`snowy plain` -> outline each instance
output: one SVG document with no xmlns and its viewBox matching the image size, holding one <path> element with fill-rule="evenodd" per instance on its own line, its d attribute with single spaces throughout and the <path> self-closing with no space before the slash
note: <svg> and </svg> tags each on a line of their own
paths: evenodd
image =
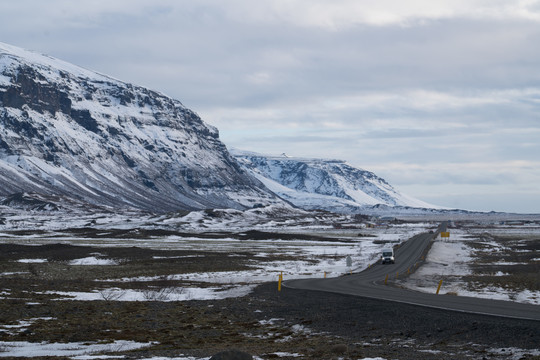
<svg viewBox="0 0 540 360">
<path fill-rule="evenodd" d="M 171 275 L 166 278 L 170 280 L 186 280 L 211 284 L 215 286 L 202 288 L 192 287 L 169 292 L 166 301 L 205 300 L 244 296 L 256 285 L 266 282 L 277 281 L 281 273 L 284 280 L 315 277 L 336 277 L 351 272 L 358 272 L 377 262 L 381 249 L 389 244 L 397 244 L 420 232 L 424 232 L 433 227 L 431 223 L 418 223 L 388 228 L 341 230 L 312 230 L 317 233 L 324 233 L 339 237 L 342 241 L 268 240 L 239 240 L 230 238 L 214 239 L 185 238 L 175 236 L 147 239 L 84 239 L 39 237 L 21 242 L 35 244 L 66 243 L 83 246 L 135 246 L 143 248 L 178 250 L 193 250 L 219 252 L 223 253 L 247 251 L 256 253 L 259 258 L 285 255 L 294 259 L 285 261 L 267 261 L 253 262 L 250 270 L 218 272 L 205 272 Z M 73 266 L 114 266 L 117 260 L 102 258 L 98 255 L 79 259 L 72 260 L 68 263 Z M 143 291 L 123 290 L 111 288 L 107 290 L 109 295 L 119 301 L 144 301 Z M 76 300 L 103 300 L 103 291 L 96 290 L 92 292 L 56 292 L 60 298 Z M 158 280 L 159 277 L 139 277 L 135 278 L 110 279 L 110 281 L 136 282 Z M 46 262 L 48 259 L 22 259 L 21 262 Z M 347 257 L 351 258 L 353 266 L 347 266 Z M 362 231 L 363 237 L 355 236 Z M 0 277 L 9 275 L 0 273 Z"/>
<path fill-rule="evenodd" d="M 293 220 L 286 218 L 261 221 L 264 216 L 253 212 L 239 212 L 235 210 L 223 210 L 218 217 L 204 212 L 193 212 L 185 216 L 165 215 L 156 216 L 152 215 L 135 217 L 130 214 L 119 214 L 115 216 L 90 216 L 86 218 L 51 217 L 38 213 L 32 218 L 17 215 L 9 217 L 0 228 L 0 242 L 33 245 L 61 243 L 95 247 L 128 246 L 155 249 L 211 251 L 225 254 L 245 251 L 256 254 L 260 261 L 252 261 L 250 270 L 217 272 L 199 272 L 169 275 L 167 279 L 189 281 L 191 286 L 168 290 L 167 294 L 153 294 L 134 289 L 102 288 L 110 281 L 130 283 L 158 280 L 154 277 L 113 278 L 99 281 L 99 288 L 88 292 L 50 291 L 59 301 L 80 300 L 146 301 L 151 300 L 170 301 L 210 300 L 247 296 L 258 283 L 277 282 L 280 274 L 286 279 L 318 277 L 335 277 L 350 272 L 358 272 L 377 262 L 382 248 L 398 244 L 417 234 L 436 229 L 438 221 L 419 221 L 395 224 L 385 223 L 374 227 L 356 226 L 337 229 L 331 222 L 352 222 L 347 216 L 327 218 L 313 215 Z M 470 263 L 475 261 L 475 248 L 469 245 L 485 241 L 480 231 L 463 228 L 450 228 L 450 239 L 436 238 L 423 266 L 408 278 L 399 280 L 399 285 L 419 291 L 435 292 L 439 280 L 444 279 L 442 291 L 459 296 L 487 297 L 511 301 L 526 302 L 539 305 L 540 293 L 536 291 L 520 291 L 491 287 L 470 289 L 461 278 L 471 274 Z M 87 343 L 56 344 L 51 343 L 1 342 L 0 357 L 16 357 L 48 355 L 82 359 L 123 358 L 112 353 L 151 346 L 147 343 L 123 342 L 105 344 Z M 274 239 L 256 240 L 241 240 L 226 236 L 210 239 L 197 236 L 198 231 L 210 232 L 241 231 L 254 229 L 262 231 L 320 235 L 336 239 L 332 241 L 289 240 Z M 125 238 L 106 238 L 111 229 L 132 229 L 134 235 L 145 229 L 164 229 L 190 230 L 194 236 L 180 236 L 174 235 Z M 540 236 L 540 226 L 510 227 L 490 225 L 490 232 L 502 236 Z M 69 266 L 118 266 L 117 259 L 108 259 L 98 252 L 88 257 L 70 260 Z M 64 229 L 88 225 L 92 220 L 92 226 L 100 230 L 101 238 L 80 237 L 76 237 Z M 21 331 L 27 323 L 21 322 L 18 326 L 0 325 L 0 331 Z M 154 357 L 149 359 L 201 360 L 206 358 L 181 357 L 167 358 Z M 47 262 L 45 258 L 18 260 L 29 264 Z M 275 357 L 292 358 L 294 354 L 276 352 Z M 290 260 L 262 261 L 284 255 Z M 24 230 L 22 236 L 16 230 L 38 229 L 33 233 Z M 9 298 L 9 292 L 1 292 L 0 297 Z M 347 266 L 347 257 L 351 258 L 353 266 Z M 13 273 L 5 272 L 0 277 L 9 276 Z M 493 242 L 492 247 L 501 245 Z"/>
<path fill-rule="evenodd" d="M 500 243 L 482 240 L 479 234 L 475 234 L 463 229 L 451 229 L 449 238 L 436 238 L 426 258 L 425 264 L 405 280 L 399 281 L 399 284 L 410 289 L 423 292 L 434 293 L 438 286 L 438 281 L 443 280 L 440 294 L 447 294 L 459 296 L 475 297 L 519 302 L 540 305 L 540 292 L 526 289 L 518 290 L 512 288 L 491 286 L 485 287 L 473 286 L 464 281 L 462 277 L 473 274 L 473 270 L 471 266 L 475 261 L 475 251 L 473 244 L 482 243 L 492 249 L 498 250 L 502 247 Z M 519 236 L 519 234 L 530 236 L 534 234 L 540 236 L 539 227 L 519 228 L 501 226 L 490 232 L 500 235 L 506 235 Z M 490 263 L 489 265 L 511 266 L 521 264 L 506 261 L 496 263 Z M 494 275 L 499 276 L 510 275 L 505 272 L 499 271 Z M 535 258 L 533 261 L 540 262 Z"/>
<path fill-rule="evenodd" d="M 167 290 L 166 295 L 156 290 L 155 294 L 134 289 L 120 289 L 107 286 L 107 281 L 96 281 L 96 289 L 89 292 L 57 291 L 46 294 L 56 296 L 58 301 L 80 300 L 103 301 L 147 301 L 151 300 L 169 301 L 212 300 L 248 295 L 257 284 L 276 281 L 281 273 L 284 279 L 339 276 L 347 272 L 360 270 L 377 261 L 379 250 L 387 243 L 396 244 L 435 225 L 425 222 L 393 227 L 342 229 L 333 229 L 332 221 L 351 220 L 346 217 L 334 217 L 330 219 L 311 215 L 299 221 L 287 217 L 261 221 L 267 215 L 254 212 L 240 212 L 233 210 L 222 210 L 217 219 L 204 212 L 193 212 L 185 216 L 164 215 L 135 217 L 130 214 L 119 214 L 115 216 L 90 216 L 86 217 L 52 216 L 37 212 L 32 217 L 16 214 L 7 218 L 4 226 L 0 226 L 0 242 L 33 245 L 53 244 L 60 243 L 94 247 L 131 246 L 154 249 L 212 251 L 224 254 L 246 252 L 256 254 L 260 261 L 252 261 L 250 270 L 219 272 L 203 272 L 169 275 L 167 279 L 188 281 L 192 286 Z M 93 343 L 56 344 L 52 343 L 0 342 L 0 357 L 13 357 L 36 356 L 44 352 L 51 356 L 60 356 L 75 359 L 94 359 L 117 358 L 113 353 L 133 348 L 140 348 L 152 344 L 128 343 L 102 345 Z M 226 236 L 215 239 L 197 237 L 197 232 L 245 231 L 246 228 L 262 231 L 322 235 L 336 239 L 331 241 L 291 240 L 272 239 L 262 240 L 240 240 Z M 116 267 L 120 263 L 97 252 L 89 256 L 68 261 L 70 266 L 93 266 Z M 193 236 L 153 236 L 142 238 L 136 235 L 144 229 L 157 229 L 172 228 L 192 231 Z M 74 237 L 67 229 L 87 226 L 91 223 L 98 230 L 99 238 Z M 135 236 L 131 238 L 107 238 L 107 234 L 113 229 L 132 229 Z M 128 283 L 156 280 L 148 277 L 112 279 L 109 281 L 124 281 Z M 45 258 L 20 260 L 28 264 L 42 264 L 49 261 Z M 292 358 L 294 353 L 276 353 L 277 358 Z M 283 261 L 266 261 L 282 255 L 291 260 Z M 11 331 L 19 330 L 0 325 L 0 329 Z M 352 257 L 352 266 L 347 266 L 346 257 Z M 9 291 L 0 294 L 1 298 L 9 298 Z M 173 359 L 187 359 L 200 360 L 192 357 L 177 357 Z M 1 272 L 0 277 L 12 276 Z M 20 324 L 20 332 L 24 324 Z"/>
</svg>

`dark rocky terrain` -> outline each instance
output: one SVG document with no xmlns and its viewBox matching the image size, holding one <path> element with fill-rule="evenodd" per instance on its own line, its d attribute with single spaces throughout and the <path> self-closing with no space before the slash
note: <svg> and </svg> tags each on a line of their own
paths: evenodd
<svg viewBox="0 0 540 360">
<path fill-rule="evenodd" d="M 530 354 L 538 350 L 539 322 L 460 313 L 343 295 L 287 289 L 277 292 L 277 283 L 267 283 L 259 286 L 248 296 L 218 300 L 169 302 L 153 298 L 143 302 L 117 301 L 105 297 L 100 301 L 57 300 L 46 291 L 87 291 L 97 286 L 95 281 L 124 276 L 164 275 L 157 280 L 137 283 L 105 283 L 109 286 L 165 288 L 187 286 L 185 282 L 167 278 L 167 274 L 197 271 L 243 270 L 254 254 L 244 252 L 236 255 L 175 250 L 155 250 L 133 247 L 117 248 L 63 245 L 29 246 L 2 244 L 0 248 L 0 269 L 3 274 L 8 270 L 17 274 L 0 277 L 0 291 L 5 294 L 0 301 L 0 325 L 9 325 L 25 319 L 48 318 L 36 321 L 21 331 L 0 331 L 0 341 L 61 342 L 83 342 L 125 340 L 156 343 L 148 348 L 121 353 L 126 358 L 147 358 L 156 356 L 177 357 L 184 355 L 207 357 L 227 349 L 239 349 L 264 359 L 294 358 L 293 354 L 299 354 L 305 359 L 361 359 L 369 356 L 392 359 L 539 359 Z M 115 267 L 94 266 L 75 267 L 66 265 L 66 261 L 97 253 L 123 261 Z M 48 258 L 48 263 L 24 264 L 13 261 L 21 258 Z M 185 256 L 183 261 L 171 260 L 170 256 Z"/>
</svg>

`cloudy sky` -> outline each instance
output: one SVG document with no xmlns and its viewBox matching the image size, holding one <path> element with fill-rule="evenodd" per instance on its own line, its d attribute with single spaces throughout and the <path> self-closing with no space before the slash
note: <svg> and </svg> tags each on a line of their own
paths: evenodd
<svg viewBox="0 0 540 360">
<path fill-rule="evenodd" d="M 403 192 L 436 205 L 486 211 L 540 212 L 540 0 L 532 0 L 225 0 L 87 0 L 19 0 L 0 2 L 0 41 L 45 53 L 116 78 L 155 89 L 178 99 L 220 130 L 221 139 L 230 147 L 272 154 L 343 159 L 356 166 L 375 172 Z"/>
</svg>

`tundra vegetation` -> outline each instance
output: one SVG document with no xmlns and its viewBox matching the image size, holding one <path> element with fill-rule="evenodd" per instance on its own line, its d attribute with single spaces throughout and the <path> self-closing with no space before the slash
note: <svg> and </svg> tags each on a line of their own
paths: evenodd
<svg viewBox="0 0 540 360">
<path fill-rule="evenodd" d="M 263 359 L 298 357 L 308 359 L 361 359 L 367 357 L 410 359 L 469 358 L 512 359 L 539 359 L 537 337 L 540 325 L 536 322 L 455 313 L 334 294 L 313 293 L 285 288 L 278 293 L 276 280 L 280 269 L 285 269 L 286 276 L 321 277 L 324 268 L 329 266 L 331 276 L 339 276 L 346 270 L 345 259 L 352 252 L 357 270 L 377 261 L 380 249 L 411 235 L 400 226 L 371 229 L 281 231 L 275 233 L 273 241 L 270 232 L 208 233 L 206 239 L 172 238 L 162 233 L 162 248 L 156 248 L 154 239 L 149 246 L 141 246 L 149 234 L 142 231 L 95 230 L 93 238 L 87 228 L 83 239 L 79 230 L 57 242 L 24 232 L 0 242 L 0 356 L 12 356 L 13 345 L 52 344 L 80 349 L 83 353 L 142 358 L 161 357 L 202 359 L 227 349 L 240 349 Z M 526 290 L 538 294 L 538 227 L 524 234 L 468 224 L 461 229 L 471 238 L 466 243 L 471 255 L 470 272 L 460 278 L 472 288 L 495 286 L 510 289 L 512 293 Z M 118 235 L 114 247 L 100 235 L 106 232 L 109 237 Z M 66 351 L 55 354 L 60 358 L 70 358 L 77 353 Z M 47 357 L 29 349 L 25 355 L 35 358 Z M 420 225 L 424 232 L 436 224 Z"/>
</svg>

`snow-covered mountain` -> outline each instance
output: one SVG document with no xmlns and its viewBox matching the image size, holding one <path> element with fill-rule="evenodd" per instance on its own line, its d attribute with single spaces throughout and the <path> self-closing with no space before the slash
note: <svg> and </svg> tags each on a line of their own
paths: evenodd
<svg viewBox="0 0 540 360">
<path fill-rule="evenodd" d="M 395 189 L 383 179 L 371 172 L 353 167 L 341 160 L 313 159 L 290 157 L 285 155 L 279 156 L 269 156 L 234 149 L 231 152 L 245 169 L 262 182 L 272 191 L 296 206 L 307 210 L 318 209 L 342 213 L 354 213 L 370 208 L 383 206 L 421 208 L 440 208 L 401 193 Z"/>
<path fill-rule="evenodd" d="M 217 129 L 205 124 L 198 115 L 179 102 L 160 93 L 111 78 L 50 57 L 0 43 L 0 197 L 26 192 L 72 197 L 92 204 L 157 211 L 167 211 L 183 209 L 226 208 L 246 209 L 258 205 L 273 204 L 283 202 L 239 167 L 219 138 Z"/>
</svg>

